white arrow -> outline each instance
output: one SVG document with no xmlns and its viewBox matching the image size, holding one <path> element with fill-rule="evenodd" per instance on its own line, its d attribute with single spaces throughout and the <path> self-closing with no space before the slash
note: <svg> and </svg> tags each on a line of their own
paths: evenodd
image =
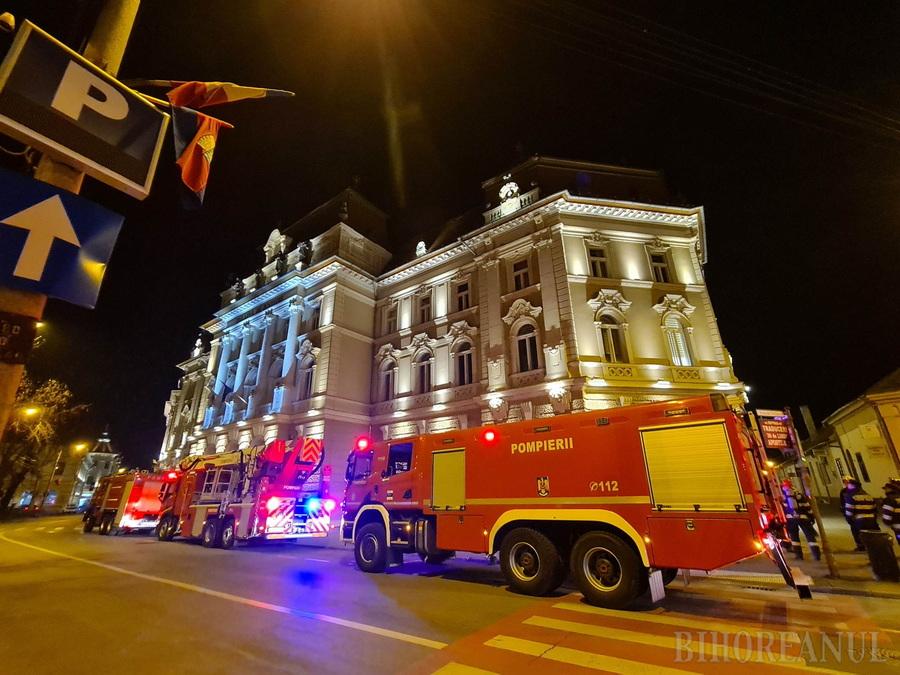
<svg viewBox="0 0 900 675">
<path fill-rule="evenodd" d="M 42 277 L 54 240 L 60 239 L 80 248 L 80 243 L 59 195 L 55 195 L 47 199 L 9 216 L 0 223 L 28 230 L 29 232 L 13 274 L 19 277 L 39 281 Z"/>
</svg>

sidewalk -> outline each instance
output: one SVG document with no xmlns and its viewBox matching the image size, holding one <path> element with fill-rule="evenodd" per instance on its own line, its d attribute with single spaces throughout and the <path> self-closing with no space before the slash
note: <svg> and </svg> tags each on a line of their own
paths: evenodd
<svg viewBox="0 0 900 675">
<path fill-rule="evenodd" d="M 804 561 L 795 560 L 793 552 L 786 553 L 786 558 L 792 567 L 797 567 L 813 579 L 812 592 L 820 592 L 900 599 L 900 583 L 875 580 L 866 552 L 856 552 L 850 529 L 845 520 L 839 516 L 823 516 L 824 525 L 840 579 L 831 579 L 824 558 L 820 561 L 814 561 L 802 535 Z M 707 574 L 701 571 L 692 572 L 692 576 L 700 580 L 711 580 L 737 582 L 747 585 L 764 586 L 783 585 L 784 581 L 769 559 L 762 555 Z M 900 552 L 895 545 L 894 551 L 900 558 Z"/>
</svg>

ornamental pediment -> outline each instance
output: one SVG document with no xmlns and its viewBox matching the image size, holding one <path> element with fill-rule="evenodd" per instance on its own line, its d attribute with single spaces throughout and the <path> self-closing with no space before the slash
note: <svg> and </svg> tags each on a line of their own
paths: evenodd
<svg viewBox="0 0 900 675">
<path fill-rule="evenodd" d="M 451 341 L 463 336 L 474 337 L 477 332 L 477 328 L 472 326 L 465 320 L 461 320 L 453 323 L 448 330 L 447 334 Z"/>
<path fill-rule="evenodd" d="M 502 319 L 507 325 L 511 325 L 518 319 L 524 316 L 536 319 L 542 313 L 542 307 L 533 305 L 525 299 L 519 298 L 513 302 L 507 313 Z"/>
<path fill-rule="evenodd" d="M 380 362 L 389 357 L 394 357 L 395 353 L 394 346 L 390 343 L 386 343 L 379 348 L 376 353 L 376 361 Z"/>
<path fill-rule="evenodd" d="M 612 289 L 601 289 L 594 298 L 588 299 L 588 303 L 595 312 L 604 309 L 612 308 L 624 314 L 629 309 L 632 303 L 624 298 L 620 291 Z"/>
<path fill-rule="evenodd" d="M 662 315 L 668 312 L 673 311 L 689 316 L 695 311 L 696 307 L 692 305 L 680 294 L 665 294 L 653 308 L 658 313 Z"/>
<path fill-rule="evenodd" d="M 428 336 L 425 332 L 414 335 L 409 345 L 410 349 L 414 351 L 423 347 L 431 347 L 434 342 L 434 340 Z"/>
</svg>

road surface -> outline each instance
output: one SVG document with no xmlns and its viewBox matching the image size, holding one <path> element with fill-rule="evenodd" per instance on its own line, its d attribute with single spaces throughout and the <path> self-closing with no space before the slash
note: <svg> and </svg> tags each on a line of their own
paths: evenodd
<svg viewBox="0 0 900 675">
<path fill-rule="evenodd" d="M 443 566 L 430 566 L 408 556 L 408 563 L 385 574 L 369 575 L 356 570 L 351 551 L 284 544 L 218 550 L 180 541 L 165 543 L 148 536 L 105 537 L 82 533 L 80 518 L 61 515 L 0 525 L 0 673 L 262 673 L 496 673 L 549 672 L 697 673 L 897 672 L 900 667 L 900 616 L 894 600 L 822 594 L 803 602 L 786 590 L 767 590 L 704 580 L 687 585 L 676 579 L 661 605 L 642 604 L 633 611 L 609 611 L 587 606 L 573 589 L 565 587 L 552 597 L 531 599 L 508 591 L 497 567 L 480 558 L 459 558 Z"/>
</svg>

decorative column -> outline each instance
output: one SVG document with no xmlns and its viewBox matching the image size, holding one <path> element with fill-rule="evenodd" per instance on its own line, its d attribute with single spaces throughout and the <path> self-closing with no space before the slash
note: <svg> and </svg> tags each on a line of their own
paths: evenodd
<svg viewBox="0 0 900 675">
<path fill-rule="evenodd" d="M 222 345 L 220 353 L 216 377 L 214 384 L 214 391 L 216 395 L 221 395 L 224 387 L 227 370 L 227 366 L 233 345 L 234 337 L 229 334 L 224 334 L 221 339 Z"/>
<path fill-rule="evenodd" d="M 251 340 L 252 327 L 246 323 L 241 329 L 242 339 L 238 362 L 235 376 L 234 391 L 238 391 L 243 383 L 246 376 L 248 363 L 248 353 Z"/>
<path fill-rule="evenodd" d="M 262 397 L 267 392 L 270 385 L 268 374 L 271 358 L 273 335 L 274 332 L 273 327 L 275 316 L 271 311 L 267 311 L 263 318 L 264 333 L 258 367 L 257 385 L 254 392 L 251 402 L 253 410 L 248 410 L 247 418 L 253 417 L 259 400 L 272 400 L 268 397 Z"/>
<path fill-rule="evenodd" d="M 299 316 L 302 309 L 302 300 L 295 298 L 289 303 L 289 322 L 287 336 L 285 344 L 282 372 L 281 376 L 286 382 L 293 369 L 297 347 L 297 343 L 299 320 Z"/>
</svg>

